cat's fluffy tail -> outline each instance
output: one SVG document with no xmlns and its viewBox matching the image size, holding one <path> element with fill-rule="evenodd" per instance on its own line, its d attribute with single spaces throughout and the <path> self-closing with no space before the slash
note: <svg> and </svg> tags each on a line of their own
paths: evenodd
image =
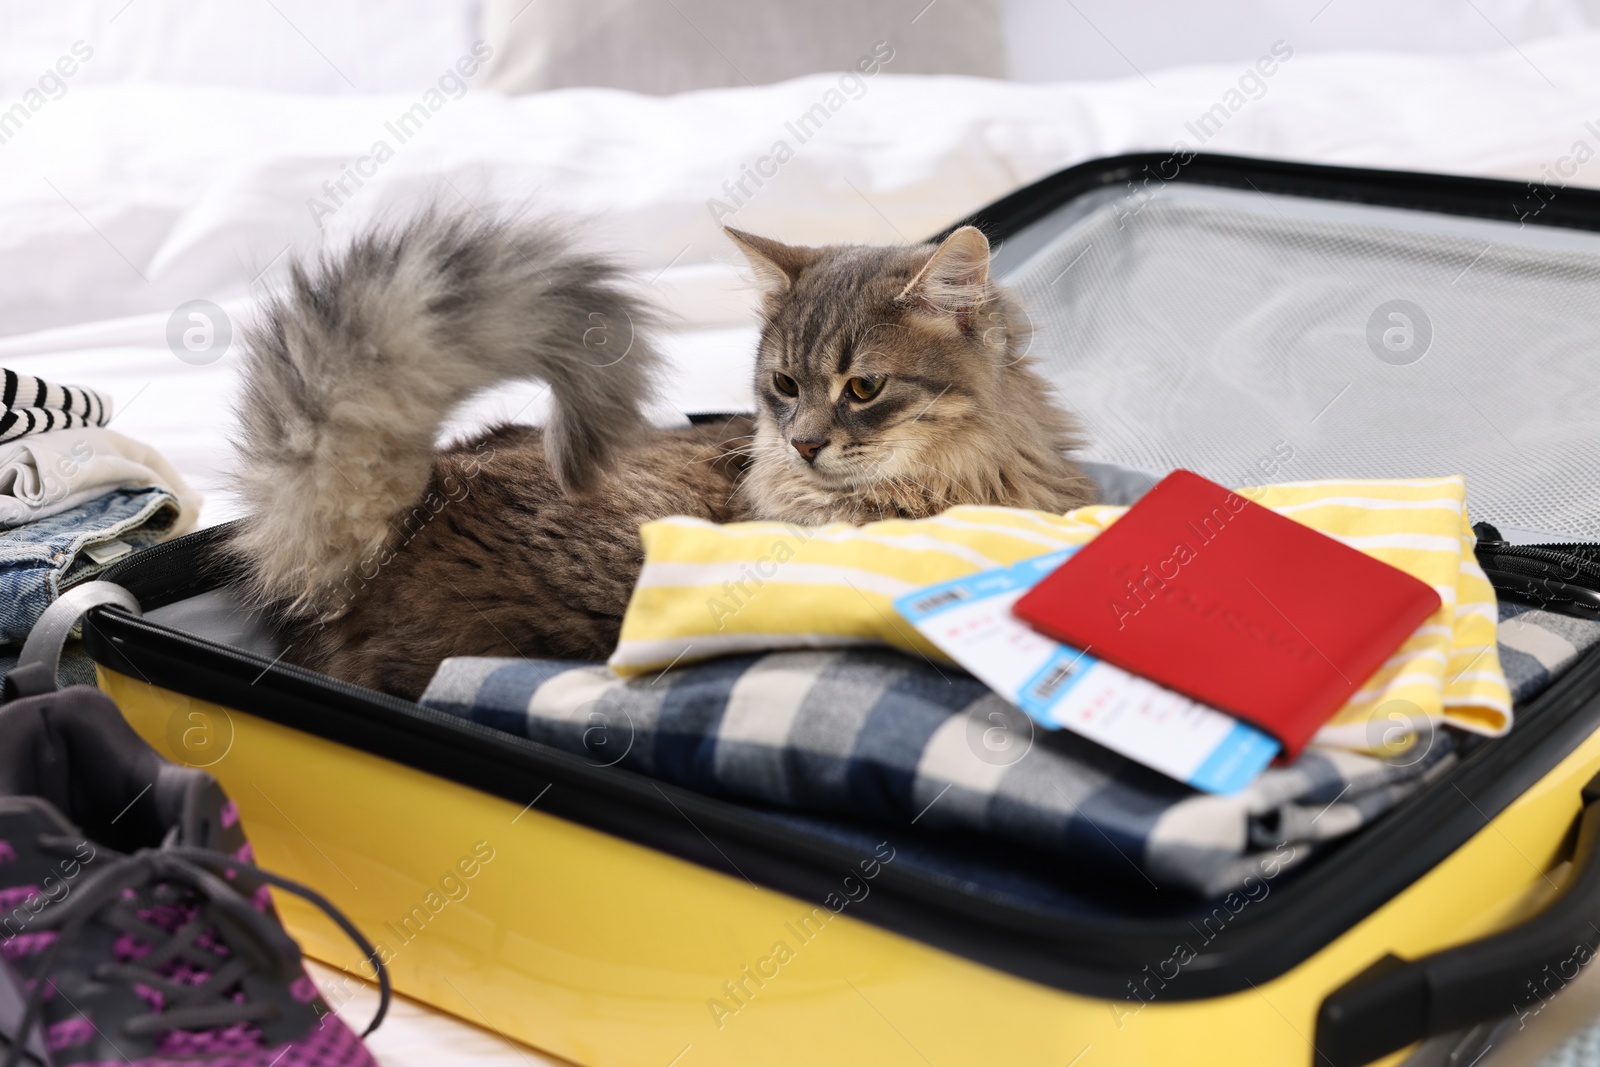
<svg viewBox="0 0 1600 1067">
<path fill-rule="evenodd" d="M 555 404 L 543 438 L 553 471 L 564 488 L 579 492 L 595 483 L 623 444 L 646 427 L 641 410 L 660 359 L 641 334 L 652 314 L 640 298 L 630 295 L 618 266 L 598 256 L 575 251 L 561 232 L 545 223 L 479 221 L 434 211 L 395 229 L 370 234 L 313 264 L 295 264 L 287 291 L 271 299 L 245 337 L 238 489 L 247 515 L 231 545 L 252 595 L 298 617 L 338 615 L 337 587 L 349 569 L 383 549 L 398 515 L 425 495 L 440 425 L 458 404 L 476 391 L 510 379 L 538 378 L 548 383 Z"/>
</svg>

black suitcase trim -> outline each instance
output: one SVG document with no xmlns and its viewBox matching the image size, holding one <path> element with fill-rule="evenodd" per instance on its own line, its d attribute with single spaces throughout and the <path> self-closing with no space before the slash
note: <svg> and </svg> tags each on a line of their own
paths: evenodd
<svg viewBox="0 0 1600 1067">
<path fill-rule="evenodd" d="M 1297 163 L 1268 159 L 1176 151 L 1135 153 L 1092 160 L 1045 177 L 952 224 L 930 240 L 939 240 L 963 225 L 977 225 L 993 241 L 1002 241 L 1057 209 L 1089 193 L 1120 186 L 1137 195 L 1157 196 L 1166 184 L 1174 182 L 1484 219 L 1515 224 L 1600 231 L 1600 191 L 1564 185 L 1558 193 L 1544 185 L 1425 172 L 1387 171 Z M 1543 189 L 1548 197 L 1536 196 L 1535 188 Z"/>
<path fill-rule="evenodd" d="M 178 632 L 115 609 L 95 609 L 84 624 L 87 649 L 96 662 L 134 678 L 235 709 L 522 804 L 538 795 L 541 811 L 818 904 L 862 857 L 830 841 L 797 831 L 776 841 L 771 823 L 740 806 L 613 768 L 597 768 L 569 754 L 311 672 Z M 1160 995 L 1175 1002 L 1230 994 L 1270 980 L 1300 964 L 1441 862 L 1600 727 L 1600 653 L 1596 649 L 1520 713 L 1518 726 L 1506 739 L 1466 745 L 1460 762 L 1395 811 L 1321 859 L 1310 877 L 1292 879 L 1233 917 L 1224 935 L 1202 948 Z M 886 865 L 869 896 L 851 908 L 856 917 L 1012 974 L 1073 993 L 1112 999 L 1133 997 L 1133 986 L 1172 957 L 1175 945 L 1198 940 L 1187 919 L 1085 920 L 984 900 L 909 868 Z M 1164 179 L 1511 221 L 1526 190 L 1517 183 L 1421 174 L 1394 174 L 1217 156 L 1195 156 Z M 1088 162 L 1039 181 L 969 218 L 999 242 L 1081 194 L 1140 180 L 1173 156 L 1148 153 Z M 215 588 L 227 579 L 211 555 L 227 526 L 201 531 L 116 564 L 102 578 L 128 587 L 147 609 Z M 1569 189 L 1534 220 L 1538 224 L 1600 231 L 1600 193 Z"/>
</svg>

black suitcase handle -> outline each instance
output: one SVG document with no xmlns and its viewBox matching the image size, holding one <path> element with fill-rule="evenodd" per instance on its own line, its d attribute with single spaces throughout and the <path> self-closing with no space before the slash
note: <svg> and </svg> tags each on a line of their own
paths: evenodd
<svg viewBox="0 0 1600 1067">
<path fill-rule="evenodd" d="M 1326 997 L 1319 1012 L 1314 1045 L 1316 1067 L 1360 1067 L 1415 1042 L 1521 1012 L 1526 1007 L 1557 992 L 1594 956 L 1600 941 L 1600 778 L 1598 774 L 1582 790 L 1583 807 L 1578 817 L 1572 875 L 1563 893 L 1539 914 L 1511 929 L 1410 962 L 1388 954 Z"/>
</svg>

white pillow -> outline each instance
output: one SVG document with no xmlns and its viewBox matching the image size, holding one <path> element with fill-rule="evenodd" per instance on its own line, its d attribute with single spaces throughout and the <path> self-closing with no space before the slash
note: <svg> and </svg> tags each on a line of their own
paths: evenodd
<svg viewBox="0 0 1600 1067">
<path fill-rule="evenodd" d="M 52 0 L 48 3 L 0 0 L 0 106 L 6 106 L 43 80 L 46 97 L 82 84 L 130 81 L 190 83 L 304 93 L 387 92 L 420 89 L 434 83 L 478 37 L 479 0 L 272 0 Z"/>
<path fill-rule="evenodd" d="M 513 94 L 583 86 L 616 88 L 654 94 L 771 83 L 817 72 L 864 70 L 863 63 L 895 73 L 947 74 L 1004 77 L 1005 66 L 997 0 L 683 0 L 485 0 L 483 36 L 495 50 L 484 84 Z"/>
</svg>

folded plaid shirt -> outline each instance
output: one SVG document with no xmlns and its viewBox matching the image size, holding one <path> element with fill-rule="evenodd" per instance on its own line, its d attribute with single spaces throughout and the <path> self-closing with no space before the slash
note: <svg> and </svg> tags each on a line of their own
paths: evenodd
<svg viewBox="0 0 1600 1067">
<path fill-rule="evenodd" d="M 1444 730 L 1425 735 L 1408 754 L 1389 760 L 1313 747 L 1291 766 L 1269 769 L 1246 792 L 1230 797 L 1202 794 L 1070 733 L 1034 730 L 1025 716 L 968 675 L 889 650 L 852 649 L 737 656 L 625 680 L 600 664 L 463 657 L 444 661 L 421 703 L 584 756 L 595 764 L 619 766 L 705 793 L 787 807 L 989 834 L 1072 859 L 1077 866 L 1135 879 L 1131 865 L 1154 883 L 1214 896 L 1302 861 L 1322 842 L 1351 833 L 1393 806 L 1453 753 L 1453 736 Z"/>
</svg>

